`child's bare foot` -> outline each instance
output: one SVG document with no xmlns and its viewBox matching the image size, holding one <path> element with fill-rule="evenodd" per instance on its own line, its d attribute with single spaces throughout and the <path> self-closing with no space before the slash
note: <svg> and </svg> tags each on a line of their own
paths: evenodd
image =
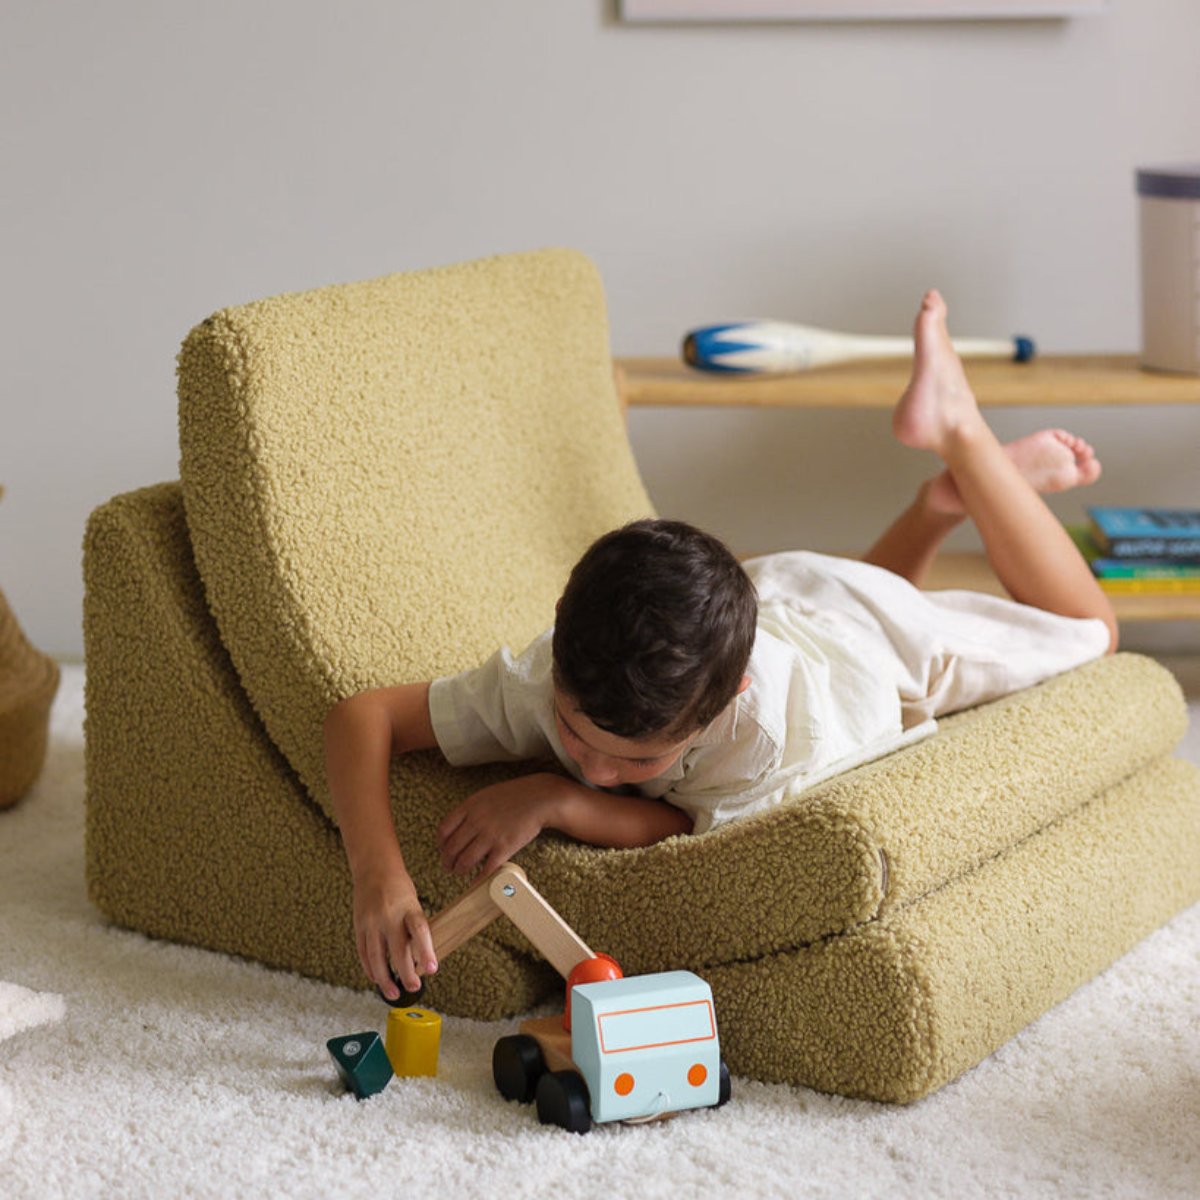
<svg viewBox="0 0 1200 1200">
<path fill-rule="evenodd" d="M 1040 493 L 1060 492 L 1095 482 L 1100 477 L 1101 465 L 1090 444 L 1081 438 L 1063 429 L 1045 429 L 1006 444 L 1004 449 L 1026 480 Z M 966 510 L 950 472 L 943 472 L 930 482 L 926 495 L 927 504 L 936 511 L 949 514 L 964 515 Z"/>
<path fill-rule="evenodd" d="M 893 429 L 897 439 L 909 447 L 932 450 L 944 458 L 948 443 L 956 436 L 985 426 L 959 358 L 953 347 L 947 327 L 945 302 L 935 289 L 925 293 L 914 327 L 914 361 L 911 379 L 893 414 Z"/>
</svg>

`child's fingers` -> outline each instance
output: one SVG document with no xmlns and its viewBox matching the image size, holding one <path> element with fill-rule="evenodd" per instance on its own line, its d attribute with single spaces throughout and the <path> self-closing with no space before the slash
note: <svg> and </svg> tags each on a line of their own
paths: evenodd
<svg viewBox="0 0 1200 1200">
<path fill-rule="evenodd" d="M 359 956 L 368 978 L 379 987 L 386 998 L 390 1000 L 398 998 L 399 994 L 388 967 L 388 953 L 386 945 L 382 937 L 374 936 L 360 939 Z"/>
<path fill-rule="evenodd" d="M 420 975 L 413 958 L 412 947 L 407 931 L 402 928 L 388 936 L 388 956 L 392 972 L 407 992 L 416 993 L 421 987 Z"/>
<path fill-rule="evenodd" d="M 461 827 L 466 815 L 465 805 L 459 805 L 443 818 L 437 828 L 437 837 L 439 844 L 443 844 Z"/>
<path fill-rule="evenodd" d="M 485 876 L 489 875 L 505 863 L 511 856 L 512 851 L 504 845 L 496 845 L 491 849 L 486 858 L 481 873 Z"/>
<path fill-rule="evenodd" d="M 487 856 L 489 845 L 482 837 L 473 836 L 471 840 L 455 853 L 451 859 L 451 865 L 447 868 L 454 873 L 462 875 L 468 874 Z"/>
<path fill-rule="evenodd" d="M 441 852 L 444 867 L 448 870 L 454 870 L 456 862 L 477 836 L 476 830 L 465 822 L 457 827 L 442 843 Z"/>
<path fill-rule="evenodd" d="M 428 921 L 423 912 L 412 912 L 406 918 L 406 927 L 409 934 L 411 952 L 419 968 L 428 973 L 437 972 L 438 965 L 431 932 Z"/>
<path fill-rule="evenodd" d="M 361 933 L 356 936 L 356 952 L 364 973 L 368 979 L 374 982 L 374 975 L 371 966 L 369 956 L 367 952 L 365 941 Z"/>
</svg>

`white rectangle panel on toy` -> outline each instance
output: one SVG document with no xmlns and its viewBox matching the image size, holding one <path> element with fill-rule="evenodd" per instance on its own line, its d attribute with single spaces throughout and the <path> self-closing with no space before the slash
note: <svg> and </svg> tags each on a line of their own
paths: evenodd
<svg viewBox="0 0 1200 1200">
<path fill-rule="evenodd" d="M 717 1035 L 711 1002 L 703 1000 L 666 1004 L 601 1013 L 597 1019 L 601 1053 L 610 1054 L 660 1048 L 673 1045 L 712 1040 Z"/>
</svg>

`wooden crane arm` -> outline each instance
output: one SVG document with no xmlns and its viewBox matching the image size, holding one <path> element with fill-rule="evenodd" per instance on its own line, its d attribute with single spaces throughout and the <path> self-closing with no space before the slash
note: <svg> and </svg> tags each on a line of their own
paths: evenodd
<svg viewBox="0 0 1200 1200">
<path fill-rule="evenodd" d="M 476 882 L 470 889 L 431 919 L 429 924 L 435 953 L 440 960 L 490 924 L 498 916 L 504 913 L 527 937 L 537 949 L 565 979 L 578 963 L 595 955 L 528 880 L 523 869 L 512 863 L 505 863 L 490 875 Z"/>
</svg>

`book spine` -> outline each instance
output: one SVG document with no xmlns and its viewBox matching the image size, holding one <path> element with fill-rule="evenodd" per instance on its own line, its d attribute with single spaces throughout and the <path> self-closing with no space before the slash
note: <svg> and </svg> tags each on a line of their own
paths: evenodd
<svg viewBox="0 0 1200 1200">
<path fill-rule="evenodd" d="M 1200 536 L 1200 510 L 1156 507 L 1137 508 L 1106 506 L 1089 506 L 1087 512 L 1093 524 L 1111 538 L 1161 537 L 1167 539 L 1194 539 Z"/>
<path fill-rule="evenodd" d="M 1200 596 L 1200 579 L 1140 578 L 1101 578 L 1097 580 L 1102 591 L 1109 595 L 1153 595 L 1157 596 L 1180 595 L 1191 595 Z"/>
<path fill-rule="evenodd" d="M 1160 560 L 1148 561 L 1137 559 L 1124 560 L 1108 558 L 1097 558 L 1090 564 L 1095 575 L 1102 579 L 1191 579 L 1200 580 L 1200 563 L 1168 563 Z"/>
<path fill-rule="evenodd" d="M 1109 557 L 1120 559 L 1132 558 L 1139 559 L 1164 559 L 1200 563 L 1200 538 L 1172 539 L 1149 537 L 1122 537 L 1118 538 L 1104 538 L 1101 547 Z"/>
</svg>

